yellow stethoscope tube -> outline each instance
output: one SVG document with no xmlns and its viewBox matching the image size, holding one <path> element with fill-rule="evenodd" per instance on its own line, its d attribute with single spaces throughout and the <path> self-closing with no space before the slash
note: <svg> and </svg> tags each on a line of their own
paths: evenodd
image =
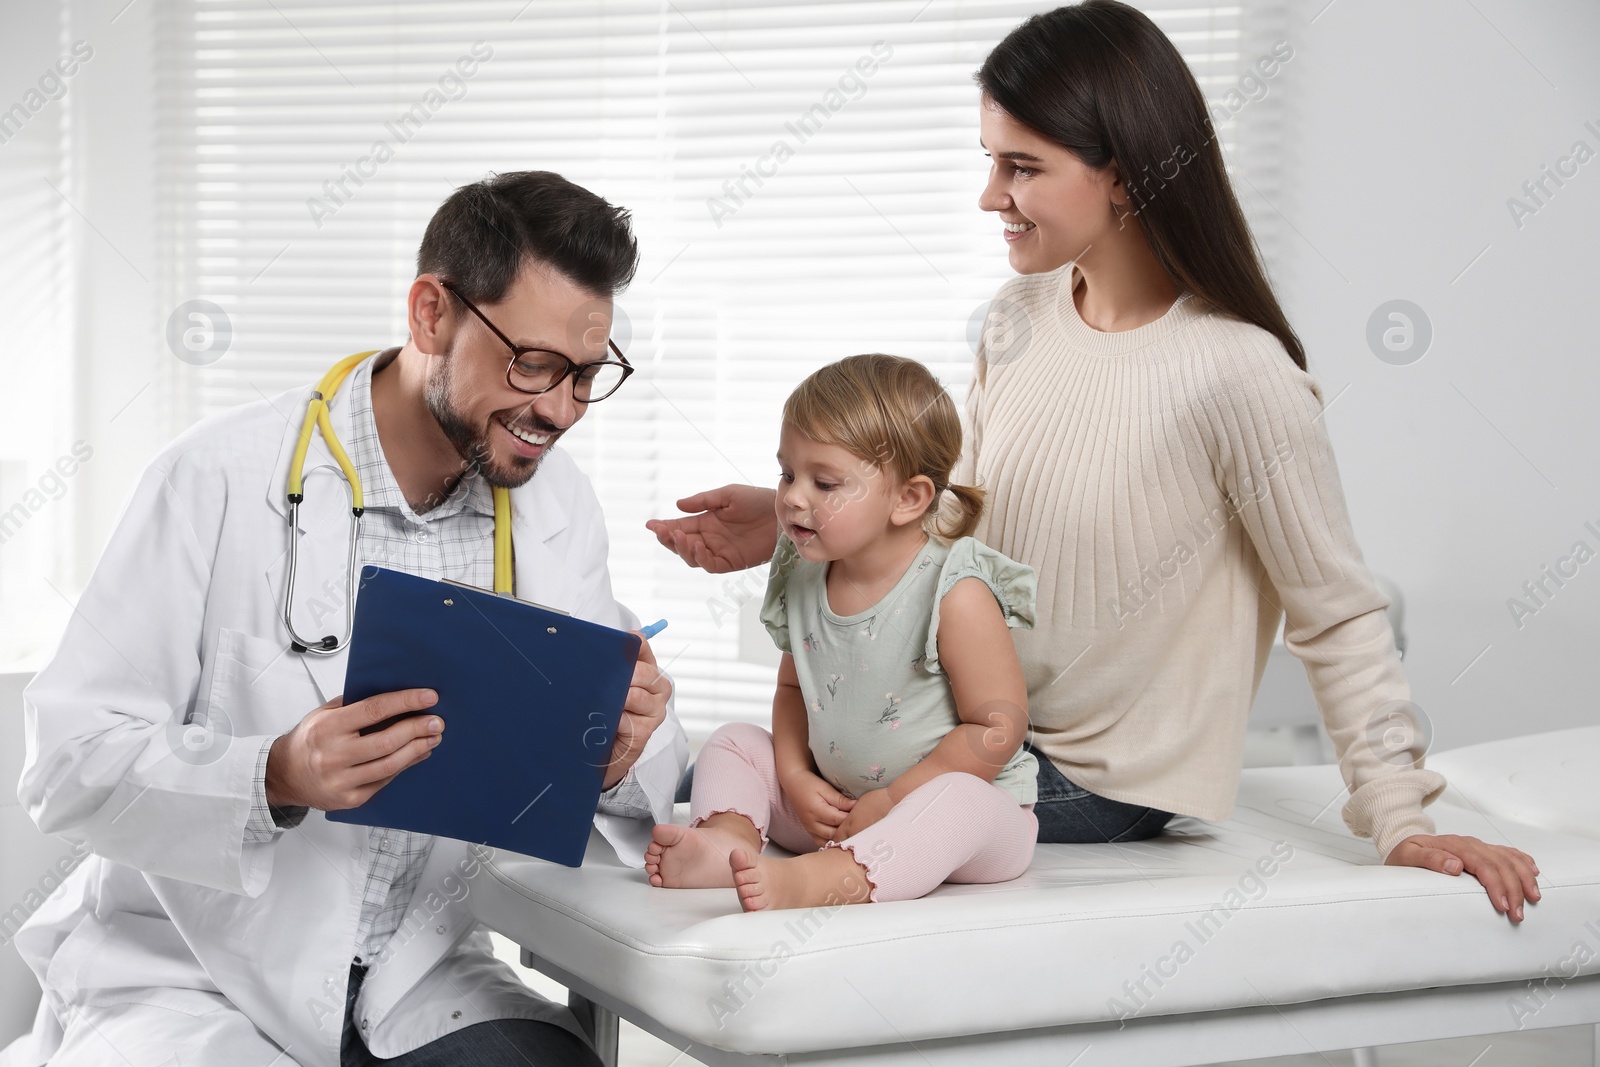
<svg viewBox="0 0 1600 1067">
<path fill-rule="evenodd" d="M 378 353 L 376 350 L 354 354 L 339 361 L 321 378 L 311 396 L 290 465 L 287 492 L 289 511 L 289 543 L 287 584 L 282 618 L 291 637 L 292 650 L 332 656 L 348 645 L 352 633 L 357 574 L 357 558 L 360 524 L 365 505 L 360 477 L 332 427 L 326 402 L 360 362 Z M 343 639 L 330 635 L 312 641 L 301 638 L 296 632 L 291 618 L 298 558 L 298 509 L 303 500 L 303 468 L 314 430 L 318 428 L 350 486 L 352 516 L 347 577 L 346 616 Z M 494 592 L 510 595 L 514 588 L 510 494 L 506 488 L 494 486 Z"/>
</svg>

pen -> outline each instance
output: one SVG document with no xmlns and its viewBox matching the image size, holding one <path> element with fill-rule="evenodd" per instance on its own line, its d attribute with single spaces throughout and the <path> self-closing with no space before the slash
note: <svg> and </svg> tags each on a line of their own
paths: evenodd
<svg viewBox="0 0 1600 1067">
<path fill-rule="evenodd" d="M 667 627 L 667 621 L 664 619 L 661 620 L 642 628 L 640 632 L 646 639 L 650 639 L 654 637 Z"/>
</svg>

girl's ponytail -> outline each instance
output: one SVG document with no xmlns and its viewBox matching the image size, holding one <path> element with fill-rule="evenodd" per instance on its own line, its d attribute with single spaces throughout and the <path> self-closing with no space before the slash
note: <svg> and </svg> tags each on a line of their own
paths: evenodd
<svg viewBox="0 0 1600 1067">
<path fill-rule="evenodd" d="M 986 494 L 984 490 L 975 486 L 949 484 L 943 488 L 953 499 L 949 506 L 951 512 L 943 517 L 938 517 L 941 501 L 937 500 L 934 506 L 929 508 L 927 515 L 934 525 L 933 532 L 942 539 L 952 541 L 973 535 L 985 508 Z"/>
</svg>

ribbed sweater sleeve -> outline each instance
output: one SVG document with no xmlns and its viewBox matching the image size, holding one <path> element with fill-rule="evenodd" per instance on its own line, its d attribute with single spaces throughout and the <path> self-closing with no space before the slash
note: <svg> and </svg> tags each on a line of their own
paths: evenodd
<svg viewBox="0 0 1600 1067">
<path fill-rule="evenodd" d="M 1305 666 L 1312 691 L 1336 751 L 1350 797 L 1343 810 L 1344 822 L 1358 836 L 1371 837 L 1383 857 L 1407 835 L 1434 832 L 1433 822 L 1421 809 L 1444 789 L 1443 777 L 1422 767 L 1424 731 L 1396 716 L 1412 716 L 1411 696 L 1388 619 L 1389 600 L 1376 585 L 1357 544 L 1323 417 L 1322 391 L 1311 376 L 1294 365 L 1281 345 L 1264 331 L 1240 329 L 1237 344 L 1214 351 L 1206 420 L 1220 488 L 1243 524 L 1271 586 L 1261 590 L 1270 600 L 1273 592 L 1286 617 L 1285 645 Z"/>
</svg>

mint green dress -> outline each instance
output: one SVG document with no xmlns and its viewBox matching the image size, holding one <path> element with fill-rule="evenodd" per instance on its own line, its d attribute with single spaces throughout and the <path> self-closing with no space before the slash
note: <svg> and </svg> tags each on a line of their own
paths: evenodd
<svg viewBox="0 0 1600 1067">
<path fill-rule="evenodd" d="M 1009 627 L 1033 627 L 1036 596 L 1035 572 L 968 536 L 947 544 L 931 536 L 897 583 L 876 605 L 847 617 L 832 612 L 826 596 L 827 563 L 801 559 L 787 535 L 780 535 L 760 616 L 779 649 L 792 654 L 808 714 L 809 745 L 820 775 L 850 798 L 886 785 L 930 753 L 948 732 L 961 723 L 949 682 L 939 664 L 937 641 L 940 602 L 958 580 L 971 576 L 981 579 L 995 595 Z M 1024 805 L 1035 802 L 1037 762 L 1032 753 L 1021 748 L 994 781 Z"/>
</svg>

